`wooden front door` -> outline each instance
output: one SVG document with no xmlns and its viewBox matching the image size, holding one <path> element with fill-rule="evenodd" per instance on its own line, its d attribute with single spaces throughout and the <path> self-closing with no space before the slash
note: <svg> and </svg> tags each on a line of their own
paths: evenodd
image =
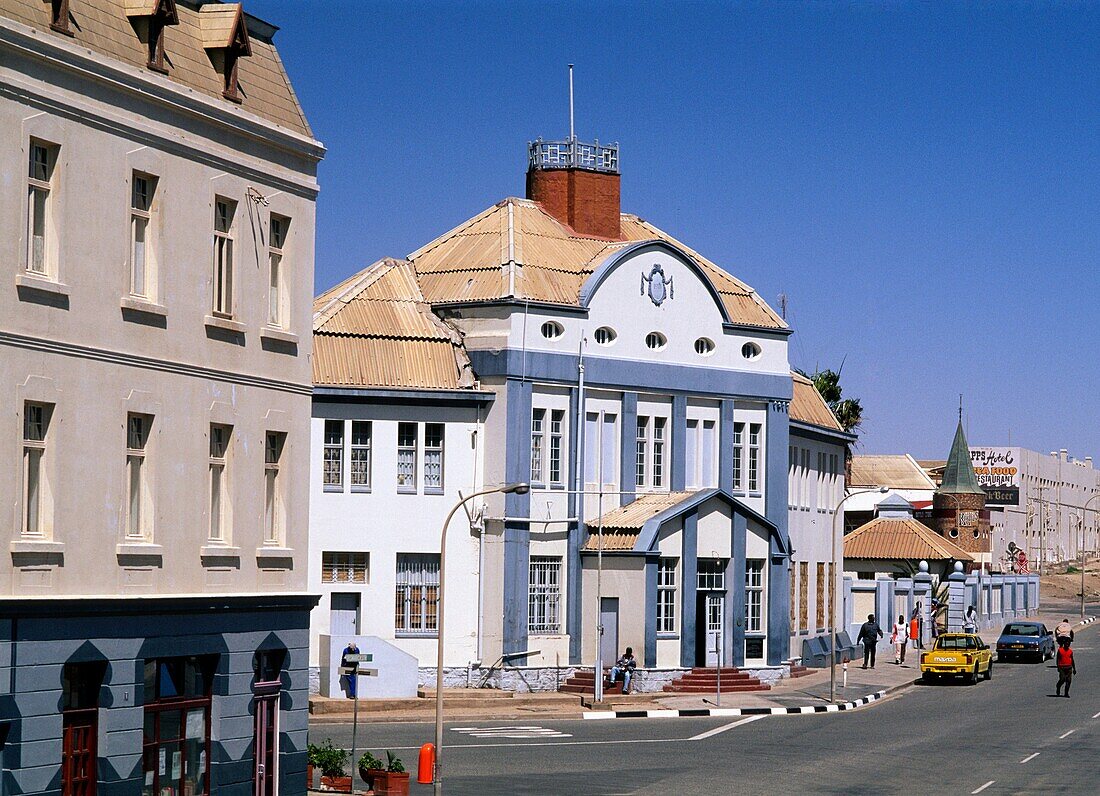
<svg viewBox="0 0 1100 796">
<path fill-rule="evenodd" d="M 277 796 L 278 762 L 278 742 L 279 732 L 278 725 L 280 689 L 281 684 L 277 682 L 272 684 L 257 684 L 255 699 L 255 732 L 254 737 L 255 759 L 254 790 L 255 796 Z"/>
<path fill-rule="evenodd" d="M 63 713 L 63 743 L 62 792 L 63 796 L 96 796 L 97 764 L 97 708 L 77 710 L 68 710 Z"/>
</svg>

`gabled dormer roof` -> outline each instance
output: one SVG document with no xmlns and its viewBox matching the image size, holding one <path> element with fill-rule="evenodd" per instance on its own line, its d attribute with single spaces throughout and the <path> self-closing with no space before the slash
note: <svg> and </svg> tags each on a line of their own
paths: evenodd
<svg viewBox="0 0 1100 796">
<path fill-rule="evenodd" d="M 124 8 L 126 16 L 130 18 L 145 17 L 160 17 L 167 25 L 177 25 L 179 21 L 175 0 L 124 0 Z"/>
<path fill-rule="evenodd" d="M 234 49 L 241 55 L 251 56 L 251 43 L 247 32 L 242 5 L 238 3 L 204 4 L 200 9 L 199 19 L 203 45 L 204 49 Z"/>
<path fill-rule="evenodd" d="M 960 419 L 945 467 L 943 476 L 938 492 L 953 494 L 984 494 L 984 490 L 980 487 L 974 470 L 970 453 L 961 420 Z"/>
</svg>

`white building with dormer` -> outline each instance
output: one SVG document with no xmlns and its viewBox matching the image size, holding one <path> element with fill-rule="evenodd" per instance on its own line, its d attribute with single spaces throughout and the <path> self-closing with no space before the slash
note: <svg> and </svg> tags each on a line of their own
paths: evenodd
<svg viewBox="0 0 1100 796">
<path fill-rule="evenodd" d="M 440 523 L 461 495 L 503 483 L 530 482 L 529 494 L 490 495 L 451 528 L 448 544 L 446 664 L 458 668 L 474 662 L 544 667 L 593 665 L 598 650 L 605 663 L 632 645 L 643 668 L 676 669 L 708 664 L 782 668 L 806 636 L 826 631 L 831 513 L 843 492 L 843 453 L 853 437 L 844 432 L 808 380 L 792 375 L 786 350 L 791 329 L 756 293 L 724 269 L 644 220 L 619 210 L 618 146 L 540 141 L 530 144 L 526 198 L 507 198 L 400 260 L 381 260 L 317 298 L 314 309 L 314 396 L 310 588 L 323 594 L 312 620 L 312 666 L 331 666 L 331 646 L 357 635 L 376 636 L 428 666 L 435 665 Z"/>
</svg>

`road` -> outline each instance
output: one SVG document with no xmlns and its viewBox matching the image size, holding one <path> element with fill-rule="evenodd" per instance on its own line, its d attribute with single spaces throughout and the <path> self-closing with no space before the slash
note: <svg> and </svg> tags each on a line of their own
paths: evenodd
<svg viewBox="0 0 1100 796">
<path fill-rule="evenodd" d="M 626 719 L 606 721 L 512 721 L 447 724 L 445 744 L 445 792 L 454 796 L 588 794 L 592 796 L 769 792 L 839 794 L 934 793 L 970 794 L 1029 793 L 1096 794 L 1100 788 L 1100 632 L 1096 623 L 1078 631 L 1075 647 L 1079 671 L 1071 699 L 1053 697 L 1057 675 L 1051 664 L 998 664 L 992 680 L 974 685 L 917 685 L 857 712 L 741 719 Z M 433 735 L 431 724 L 377 724 L 359 731 L 373 750 L 397 749 L 415 775 L 416 749 Z M 350 746 L 350 725 L 326 725 L 313 728 L 311 741 L 331 737 L 336 743 Z M 431 788 L 413 784 L 411 794 L 428 794 Z"/>
</svg>

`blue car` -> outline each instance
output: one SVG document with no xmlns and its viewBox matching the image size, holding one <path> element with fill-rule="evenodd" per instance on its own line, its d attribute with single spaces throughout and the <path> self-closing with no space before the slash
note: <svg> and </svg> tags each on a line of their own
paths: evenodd
<svg viewBox="0 0 1100 796">
<path fill-rule="evenodd" d="M 1054 657 L 1055 650 L 1054 634 L 1041 623 L 1033 622 L 1011 622 L 1006 624 L 996 644 L 998 661 L 1028 658 L 1039 663 Z"/>
</svg>

